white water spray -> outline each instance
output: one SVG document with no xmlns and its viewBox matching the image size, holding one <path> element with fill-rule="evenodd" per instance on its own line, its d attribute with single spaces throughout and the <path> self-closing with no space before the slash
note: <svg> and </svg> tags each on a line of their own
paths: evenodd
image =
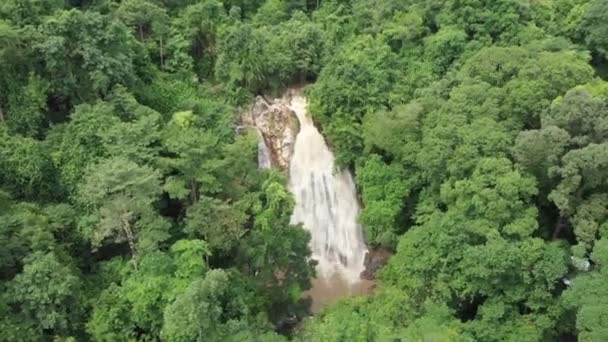
<svg viewBox="0 0 608 342">
<path fill-rule="evenodd" d="M 256 127 L 256 128 L 258 135 L 258 165 L 260 169 L 270 169 L 272 165 L 271 166 L 271 161 L 270 152 L 268 147 L 260 130 Z"/>
<path fill-rule="evenodd" d="M 289 186 L 297 201 L 291 219 L 293 224 L 300 223 L 311 233 L 311 247 L 314 259 L 318 261 L 318 278 L 329 279 L 339 276 L 351 284 L 360 283 L 360 274 L 364 269 L 364 260 L 367 250 L 357 218 L 360 210 L 354 182 L 348 169 L 338 172 L 334 171 L 334 157 L 321 135 L 307 115 L 307 99 L 295 93 L 291 98 L 290 107 L 296 114 L 300 122 L 300 130 L 296 138 L 294 152 L 290 162 L 289 173 Z"/>
</svg>

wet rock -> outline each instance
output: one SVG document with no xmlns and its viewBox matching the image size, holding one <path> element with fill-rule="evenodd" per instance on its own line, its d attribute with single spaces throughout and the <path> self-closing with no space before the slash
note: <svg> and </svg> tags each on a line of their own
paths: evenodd
<svg viewBox="0 0 608 342">
<path fill-rule="evenodd" d="M 364 261 L 365 269 L 361 274 L 360 277 L 367 280 L 374 280 L 377 272 L 380 268 L 386 264 L 392 255 L 388 250 L 379 248 L 381 249 L 371 250 L 366 254 Z"/>
<path fill-rule="evenodd" d="M 298 119 L 295 113 L 289 108 L 287 99 L 276 99 L 268 100 L 262 96 L 257 96 L 249 111 L 242 114 L 240 120 L 242 125 L 254 126 L 258 128 L 269 151 L 272 166 L 286 171 L 289 167 L 289 163 L 293 154 L 294 145 L 296 136 L 300 128 Z"/>
</svg>

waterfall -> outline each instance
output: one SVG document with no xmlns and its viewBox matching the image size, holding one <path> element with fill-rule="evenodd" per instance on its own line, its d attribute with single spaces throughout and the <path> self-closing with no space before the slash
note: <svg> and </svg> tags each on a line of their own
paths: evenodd
<svg viewBox="0 0 608 342">
<path fill-rule="evenodd" d="M 261 169 L 270 169 L 272 165 L 271 164 L 271 158 L 269 149 L 264 139 L 262 132 L 256 127 L 258 134 L 258 167 Z"/>
<path fill-rule="evenodd" d="M 266 143 L 263 135 L 261 131 L 257 126 L 249 125 L 240 125 L 235 128 L 235 132 L 240 135 L 241 130 L 247 128 L 252 128 L 256 130 L 258 137 L 258 168 L 261 169 L 270 169 L 272 166 L 271 160 L 270 151 Z"/>
<path fill-rule="evenodd" d="M 296 203 L 291 220 L 293 224 L 301 223 L 311 234 L 311 248 L 313 256 L 318 262 L 317 277 L 323 279 L 332 279 L 338 276 L 348 283 L 353 285 L 360 282 L 360 274 L 364 269 L 364 260 L 367 250 L 357 218 L 360 210 L 353 178 L 348 170 L 334 171 L 334 157 L 321 135 L 307 115 L 307 99 L 298 94 L 293 94 L 289 107 L 295 112 L 300 122 L 300 130 L 296 137 L 294 149 L 289 168 L 289 187 L 295 198 Z"/>
</svg>

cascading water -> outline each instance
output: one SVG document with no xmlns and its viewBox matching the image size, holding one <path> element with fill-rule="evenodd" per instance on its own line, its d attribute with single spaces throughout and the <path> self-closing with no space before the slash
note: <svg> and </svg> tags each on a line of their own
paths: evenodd
<svg viewBox="0 0 608 342">
<path fill-rule="evenodd" d="M 258 150 L 258 164 L 260 168 L 274 167 L 289 171 L 289 188 L 295 198 L 295 205 L 291 220 L 291 224 L 302 224 L 304 228 L 310 232 L 312 256 L 318 262 L 316 279 L 312 279 L 312 288 L 305 294 L 312 299 L 312 311 L 317 312 L 325 305 L 345 296 L 371 293 L 374 282 L 361 279 L 367 250 L 357 219 L 360 211 L 355 185 L 349 170 L 344 170 L 339 172 L 335 170 L 334 157 L 321 135 L 307 115 L 307 101 L 298 89 L 291 89 L 284 97 L 268 100 L 261 96 L 257 97 L 250 111 L 241 114 L 241 127 L 255 127 L 259 133 Z"/>
<path fill-rule="evenodd" d="M 261 132 L 258 128 L 256 128 L 258 135 L 258 165 L 260 169 L 270 169 L 272 165 L 271 166 L 271 161 L 270 152 L 267 146 L 262 133 Z"/>
<path fill-rule="evenodd" d="M 261 169 L 270 169 L 272 166 L 270 151 L 265 141 L 263 134 L 260 129 L 256 126 L 250 125 L 241 125 L 236 127 L 236 134 L 240 133 L 242 129 L 247 128 L 252 128 L 256 130 L 258 137 L 258 168 Z"/>
<path fill-rule="evenodd" d="M 294 224 L 301 223 L 311 234 L 311 247 L 314 259 L 318 260 L 317 273 L 318 280 L 333 281 L 338 277 L 348 286 L 341 286 L 349 293 L 357 292 L 352 289 L 361 283 L 360 274 L 364 269 L 364 260 L 367 250 L 357 218 L 360 210 L 357 198 L 356 189 L 350 172 L 346 170 L 336 172 L 334 166 L 334 157 L 321 135 L 307 115 L 307 99 L 297 93 L 292 95 L 289 107 L 295 112 L 300 122 L 300 131 L 296 137 L 294 149 L 289 168 L 289 187 L 295 197 L 295 208 L 291 219 Z"/>
</svg>

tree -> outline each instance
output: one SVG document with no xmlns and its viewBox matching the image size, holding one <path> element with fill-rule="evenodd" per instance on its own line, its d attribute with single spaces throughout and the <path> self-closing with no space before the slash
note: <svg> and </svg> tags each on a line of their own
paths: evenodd
<svg viewBox="0 0 608 342">
<path fill-rule="evenodd" d="M 506 1 L 494 2 L 491 3 L 480 0 L 467 0 L 463 2 L 455 0 L 453 0 L 442 6 L 440 13 L 437 16 L 438 26 L 453 25 L 457 25 L 463 27 L 466 33 L 474 39 L 481 41 L 508 41 L 512 40 L 524 29 L 526 25 L 533 25 L 541 26 L 545 25 L 545 21 L 550 22 L 549 16 L 546 5 L 542 3 L 534 3 L 526 4 Z"/>
<path fill-rule="evenodd" d="M 361 187 L 361 191 L 364 207 L 358 220 L 364 225 L 368 243 L 377 244 L 381 246 L 392 248 L 396 247 L 397 237 L 403 228 L 404 218 L 402 214 L 405 200 L 411 190 L 404 179 L 404 171 L 399 164 L 385 165 L 377 155 L 373 155 L 358 169 L 357 180 Z"/>
<path fill-rule="evenodd" d="M 606 206 L 608 202 L 608 197 L 603 193 L 590 195 L 576 210 L 576 214 L 572 217 L 571 221 L 574 227 L 574 233 L 578 242 L 577 249 L 573 250 L 576 257 L 583 257 L 586 255 L 576 250 L 583 248 L 589 251 L 600 237 L 604 236 L 604 231 L 607 227 L 608 219 L 608 210 Z"/>
<path fill-rule="evenodd" d="M 563 297 L 566 305 L 572 310 L 576 311 L 576 329 L 578 333 L 578 337 L 580 341 L 596 341 L 604 339 L 608 336 L 608 326 L 602 318 L 606 315 L 606 299 L 608 294 L 606 284 L 606 263 L 608 260 L 608 240 L 605 239 L 605 230 L 601 235 L 601 239 L 598 240 L 591 254 L 591 260 L 596 268 L 593 272 L 582 273 L 572 280 L 573 284 L 565 293 Z"/>
<path fill-rule="evenodd" d="M 97 304 L 95 306 L 90 319 L 87 323 L 87 332 L 97 340 L 102 341 L 124 340 L 135 339 L 136 336 L 132 329 L 134 324 L 130 319 L 130 314 L 127 301 L 120 293 L 120 288 L 115 284 L 110 284 L 96 299 Z"/>
<path fill-rule="evenodd" d="M 218 51 L 218 57 L 215 68 L 215 77 L 229 84 L 246 87 L 256 91 L 262 87 L 263 80 L 265 72 L 263 62 L 265 55 L 262 48 L 266 45 L 262 40 L 262 36 L 256 32 L 252 26 L 248 24 L 238 24 L 231 26 L 219 36 Z"/>
<path fill-rule="evenodd" d="M 88 330 L 96 340 L 127 340 L 131 339 L 146 340 L 158 340 L 161 335 L 161 329 L 163 325 L 163 311 L 169 305 L 189 287 L 192 282 L 202 278 L 208 269 L 204 261 L 209 252 L 205 242 L 201 240 L 180 240 L 171 246 L 169 253 L 157 252 L 149 253 L 142 257 L 137 269 L 128 268 L 116 282 L 112 282 L 103 289 L 97 298 L 91 319 L 88 323 Z"/>
<path fill-rule="evenodd" d="M 0 20 L 0 42 L 2 42 L 2 53 L 5 53 L 5 51 L 15 46 L 18 36 L 16 29 L 8 22 L 4 20 Z"/>
<path fill-rule="evenodd" d="M 397 158 L 404 163 L 411 165 L 415 163 L 415 155 L 420 148 L 419 144 L 422 136 L 421 127 L 421 121 L 424 109 L 423 106 L 416 102 L 412 102 L 406 105 L 401 105 L 394 108 L 390 111 L 381 111 L 367 114 L 364 119 L 363 124 L 365 144 L 366 149 L 372 151 L 378 149 L 392 157 Z"/>
<path fill-rule="evenodd" d="M 313 321 L 307 322 L 299 336 L 301 341 L 306 341 L 311 340 L 327 342 L 332 341 L 365 341 L 374 340 L 379 338 L 376 324 L 367 314 L 369 309 L 361 299 L 357 300 L 352 299 L 339 303 L 323 313 L 323 314 Z"/>
<path fill-rule="evenodd" d="M 242 293 L 237 293 L 228 273 L 221 270 L 211 270 L 204 278 L 194 281 L 186 291 L 176 299 L 174 303 L 168 306 L 165 312 L 165 323 L 163 327 L 163 337 L 168 340 L 175 341 L 253 341 L 260 339 L 267 341 L 282 341 L 283 339 L 271 332 L 265 333 L 259 321 L 248 308 L 248 298 Z"/>
<path fill-rule="evenodd" d="M 73 10 L 63 11 L 48 19 L 40 26 L 43 33 L 33 48 L 38 55 L 43 66 L 43 76 L 51 81 L 49 91 L 63 110 L 68 110 L 72 106 L 94 98 L 98 95 L 106 95 L 114 84 L 130 84 L 134 79 L 134 62 L 135 54 L 132 42 L 126 27 L 119 22 L 97 12 Z"/>
<path fill-rule="evenodd" d="M 57 171 L 52 163 L 50 154 L 47 148 L 39 141 L 29 138 L 11 135 L 2 127 L 0 127 L 0 175 L 0 182 L 5 189 L 12 192 L 16 197 L 23 198 L 60 198 L 62 194 L 62 190 L 57 183 Z"/>
<path fill-rule="evenodd" d="M 174 170 L 178 172 L 177 176 L 168 177 L 164 187 L 171 197 L 178 199 L 188 198 L 191 204 L 197 203 L 202 193 L 211 194 L 219 193 L 221 186 L 216 175 L 223 165 L 219 155 L 214 153 L 219 144 L 218 136 L 209 131 L 200 128 L 192 111 L 176 112 L 166 128 L 163 137 L 163 143 L 167 150 L 175 157 L 164 157 L 160 159 L 160 164 L 169 170 Z"/>
<path fill-rule="evenodd" d="M 37 137 L 42 130 L 45 119 L 44 115 L 47 109 L 47 92 L 48 86 L 47 82 L 31 74 L 27 83 L 20 91 L 9 95 L 5 117 L 6 122 L 11 132 L 18 133 L 26 136 Z"/>
<path fill-rule="evenodd" d="M 460 72 L 468 77 L 480 80 L 494 86 L 503 86 L 511 80 L 517 77 L 521 69 L 523 63 L 529 58 L 531 52 L 524 48 L 516 46 L 502 47 L 490 46 L 492 47 L 486 47 L 480 50 L 474 55 L 467 59 Z"/>
<path fill-rule="evenodd" d="M 608 184 L 608 175 L 605 171 L 605 168 L 608 163 L 608 157 L 607 142 L 602 144 L 590 144 L 586 147 L 568 152 L 563 158 L 563 164 L 558 171 L 561 177 L 561 181 L 548 197 L 554 202 L 564 215 L 569 216 L 575 213 L 578 207 L 588 199 L 590 195 L 599 190 L 605 188 Z"/>
<path fill-rule="evenodd" d="M 16 276 L 10 287 L 11 302 L 19 308 L 17 314 L 35 327 L 39 336 L 47 335 L 68 336 L 76 329 L 80 318 L 82 308 L 78 305 L 79 301 L 80 281 L 73 269 L 52 252 L 46 254 L 39 252 L 29 256 L 24 267 L 23 272 Z"/>
<path fill-rule="evenodd" d="M 23 50 L 19 48 L 22 41 L 18 29 L 11 24 L 10 22 L 0 19 L 0 47 L 0 57 L 4 61 L 0 67 L 1 74 L 0 79 L 0 87 L 4 88 L 3 94 L 0 94 L 0 124 L 6 121 L 5 113 L 9 95 L 8 89 L 10 89 L 20 82 L 16 81 L 19 79 L 19 72 L 21 68 L 16 67 L 20 64 L 19 60 L 23 61 L 23 55 L 19 52 Z"/>
<path fill-rule="evenodd" d="M 258 9 L 265 1 L 259 0 L 227 0 L 223 2 L 224 6 L 229 9 L 239 9 L 239 14 L 238 19 L 251 18 L 249 17 L 253 16 Z"/>
<path fill-rule="evenodd" d="M 308 245 L 310 238 L 309 233 L 302 228 L 290 224 L 290 218 L 293 207 L 293 198 L 285 187 L 282 179 L 276 174 L 272 174 L 264 182 L 260 196 L 261 205 L 256 206 L 253 213 L 254 217 L 253 228 L 241 239 L 238 253 L 237 262 L 244 273 L 250 277 L 251 281 L 259 290 L 265 299 L 271 320 L 275 322 L 293 315 L 301 314 L 301 307 L 298 303 L 302 293 L 311 286 L 310 280 L 314 273 L 315 262 L 310 259 L 310 250 Z"/>
<path fill-rule="evenodd" d="M 541 202 L 547 198 L 560 208 L 560 216 L 553 235 L 555 239 L 567 223 L 568 218 L 571 222 L 579 206 L 592 196 L 594 191 L 581 181 L 594 182 L 591 187 L 601 186 L 601 172 L 590 171 L 597 165 L 601 165 L 601 143 L 606 140 L 608 111 L 606 107 L 606 102 L 602 95 L 592 96 L 588 89 L 600 90 L 602 86 L 594 88 L 590 85 L 570 90 L 564 97 L 558 97 L 549 109 L 541 115 L 542 129 L 520 133 L 514 152 L 517 160 L 538 178 L 541 183 Z M 581 237 L 588 247 L 592 244 L 588 237 Z M 581 232 L 588 229 L 580 228 L 575 224 L 575 231 Z M 576 171 L 577 167 L 587 171 Z M 588 159 L 595 158 L 594 162 Z"/>
<path fill-rule="evenodd" d="M 605 98 L 597 97 L 592 96 L 587 90 L 575 88 L 567 92 L 564 97 L 558 97 L 552 104 L 550 109 L 545 114 L 541 115 L 542 127 L 555 126 L 559 127 L 567 131 L 571 137 L 570 143 L 575 146 L 585 146 L 590 143 L 600 143 L 608 139 L 608 104 Z"/>
<path fill-rule="evenodd" d="M 382 275 L 383 281 L 399 288 L 409 294 L 416 303 L 421 303 L 428 299 L 439 300 L 455 310 L 454 315 L 467 323 L 464 329 L 480 340 L 498 340 L 516 336 L 523 330 L 518 329 L 523 320 L 532 320 L 535 324 L 534 330 L 526 331 L 521 337 L 528 339 L 537 339 L 553 330 L 560 313 L 552 311 L 556 300 L 552 293 L 567 270 L 565 251 L 557 244 L 548 244 L 532 235 L 538 228 L 535 208 L 529 206 L 530 200 L 536 191 L 534 180 L 516 171 L 508 160 L 491 158 L 481 160 L 470 178 L 446 183 L 441 187 L 441 203 L 435 205 L 447 209 L 428 211 L 428 207 L 419 207 L 418 224 L 403 235 L 395 255 Z M 528 316 L 524 319 L 521 312 Z"/>
<path fill-rule="evenodd" d="M 538 54 L 537 58 L 531 59 L 522 67 L 518 78 L 505 85 L 508 93 L 508 105 L 515 114 L 520 115 L 528 128 L 535 128 L 539 127 L 538 118 L 539 114 L 543 112 L 543 108 L 548 108 L 552 100 L 565 93 L 573 87 L 591 81 L 593 75 L 593 71 L 588 62 L 590 56 L 572 51 L 561 51 L 555 52 L 545 51 Z"/>
<path fill-rule="evenodd" d="M 140 42 L 143 42 L 150 38 L 158 42 L 160 67 L 164 67 L 165 51 L 165 36 L 168 31 L 169 18 L 165 10 L 154 3 L 144 0 L 129 0 L 121 2 L 115 13 L 118 18 L 128 26 L 134 28 Z"/>
<path fill-rule="evenodd" d="M 2 47 L 0 50 L 0 58 L 6 62 L 2 63 L 8 65 L 11 60 L 11 54 L 14 53 L 18 41 L 19 36 L 17 31 L 9 22 L 0 19 L 0 44 Z M 4 95 L 0 95 L 0 123 L 4 123 L 5 119 L 4 110 L 6 100 L 6 94 L 2 94 Z M 6 77 L 0 77 L 0 85 L 5 89 L 7 81 Z M 2 74 L 5 74 L 6 66 L 3 66 L 1 70 L 3 71 Z"/>
<path fill-rule="evenodd" d="M 213 75 L 214 63 L 217 57 L 217 41 L 221 26 L 227 21 L 227 17 L 225 9 L 221 2 L 213 0 L 198 2 L 185 8 L 178 19 L 175 24 L 184 35 L 186 40 L 187 54 L 193 59 L 195 66 L 195 70 L 199 77 L 208 77 Z"/>
<path fill-rule="evenodd" d="M 399 44 L 399 48 L 410 47 L 415 47 L 416 45 L 424 35 L 428 34 L 429 29 L 425 26 L 424 19 L 424 13 L 418 8 L 413 8 L 412 11 L 396 11 L 393 16 L 392 20 L 388 21 L 382 33 L 390 40 L 392 44 Z"/>
<path fill-rule="evenodd" d="M 79 201 L 92 212 L 91 221 L 85 223 L 85 233 L 94 247 L 99 247 L 108 240 L 119 242 L 127 242 L 132 255 L 136 260 L 139 252 L 143 253 L 155 249 L 159 243 L 167 238 L 168 223 L 155 212 L 152 206 L 160 192 L 159 172 L 145 166 L 140 166 L 133 162 L 120 157 L 104 160 L 97 164 L 90 167 L 78 192 Z"/>
<path fill-rule="evenodd" d="M 188 208 L 186 224 L 184 230 L 192 236 L 204 238 L 208 243 L 214 255 L 227 254 L 237 246 L 239 241 L 245 233 L 245 224 L 248 217 L 237 205 L 222 201 L 218 199 L 208 197 L 204 197 L 199 201 Z"/>
<path fill-rule="evenodd" d="M 12 279 L 19 271 L 22 267 L 22 262 L 30 250 L 26 239 L 14 239 L 21 227 L 16 223 L 17 219 L 13 212 L 15 210 L 13 201 L 9 194 L 3 191 L 0 191 L 0 221 L 0 244 L 4 247 L 0 252 L 0 272 L 2 281 L 6 281 Z"/>
<path fill-rule="evenodd" d="M 555 126 L 551 126 L 538 130 L 524 131 L 520 133 L 516 141 L 513 152 L 516 161 L 532 174 L 534 175 L 539 183 L 540 197 L 543 201 L 555 185 L 556 181 L 555 171 L 561 162 L 561 158 L 565 153 L 570 141 L 570 135 L 564 130 Z"/>
<path fill-rule="evenodd" d="M 608 18 L 608 4 L 600 0 L 592 0 L 588 6 L 586 12 L 580 25 L 584 35 L 584 41 L 590 49 L 604 55 L 604 58 L 608 58 L 608 41 L 606 37 L 608 36 L 608 25 L 606 22 L 606 18 Z"/>
<path fill-rule="evenodd" d="M 320 73 L 318 81 L 311 92 L 311 98 L 310 111 L 318 121 L 330 142 L 336 147 L 336 160 L 339 165 L 344 166 L 355 161 L 355 156 L 359 154 L 363 147 L 362 137 L 360 133 L 360 126 L 365 114 L 369 111 L 381 110 L 388 105 L 388 97 L 395 79 L 399 76 L 399 66 L 396 56 L 385 43 L 370 36 L 361 36 L 344 46 Z"/>
<path fill-rule="evenodd" d="M 108 118 L 113 125 L 106 129 L 102 129 L 98 134 L 102 141 L 103 149 L 111 156 L 123 156 L 130 160 L 143 164 L 153 164 L 156 160 L 160 151 L 161 133 L 163 122 L 161 114 L 150 108 L 139 103 L 132 94 L 122 87 L 116 87 L 108 101 L 112 107 L 115 116 L 119 117 L 122 121 L 118 122 L 112 118 Z"/>
<path fill-rule="evenodd" d="M 54 127 L 49 134 L 55 134 L 58 141 L 50 145 L 56 150 L 52 153 L 55 162 L 61 171 L 63 183 L 73 194 L 88 166 L 98 162 L 103 158 L 120 156 L 141 163 L 151 163 L 156 160 L 159 149 L 159 143 L 161 139 L 161 114 L 137 102 L 134 97 L 123 88 L 116 87 L 107 101 L 99 101 L 94 104 L 79 105 L 75 109 L 70 122 L 64 125 Z"/>
<path fill-rule="evenodd" d="M 134 28 L 140 41 L 144 41 L 148 36 L 157 34 L 159 32 L 155 32 L 162 26 L 165 25 L 168 18 L 165 10 L 157 5 L 153 3 L 141 0 L 129 0 L 121 3 L 117 9 L 116 14 L 126 25 Z"/>
<path fill-rule="evenodd" d="M 0 7 L 0 13 L 3 17 L 7 17 L 12 21 L 20 25 L 35 24 L 39 24 L 47 16 L 52 14 L 57 11 L 62 9 L 64 5 L 64 1 L 60 0 L 39 1 L 33 0 L 6 0 Z"/>
<path fill-rule="evenodd" d="M 296 12 L 290 20 L 276 27 L 274 37 L 270 43 L 271 50 L 275 50 L 285 51 L 290 61 L 288 66 L 287 77 L 301 82 L 314 79 L 319 75 L 326 57 L 325 53 L 327 49 L 327 38 L 321 26 L 310 21 L 308 17 L 301 12 Z M 290 81 L 290 79 L 284 81 Z"/>
<path fill-rule="evenodd" d="M 0 241 L 3 247 L 0 257 L 2 264 L 0 281 L 9 281 L 22 271 L 28 256 L 34 253 L 46 253 L 55 252 L 63 260 L 68 255 L 72 254 L 76 255 L 83 250 L 79 235 L 76 230 L 76 214 L 73 208 L 64 203 L 46 205 L 15 201 L 6 194 L 2 194 L 4 203 L 0 206 L 2 210 L 0 230 Z"/>
<path fill-rule="evenodd" d="M 424 42 L 424 57 L 432 62 L 433 70 L 440 75 L 446 72 L 453 62 L 455 62 L 463 51 L 465 46 L 467 37 L 465 32 L 455 27 L 445 27 L 435 34 L 426 38 Z"/>
<path fill-rule="evenodd" d="M 261 26 L 279 25 L 280 23 L 289 19 L 288 6 L 287 1 L 279 0 L 268 0 L 270 1 L 265 1 L 263 5 L 259 8 L 252 20 L 256 25 Z"/>
<path fill-rule="evenodd" d="M 311 340 L 328 342 L 333 341 L 405 340 L 420 341 L 473 341 L 471 337 L 463 332 L 463 323 L 452 317 L 452 311 L 446 306 L 430 302 L 426 302 L 417 309 L 413 306 L 406 304 L 402 301 L 403 293 L 385 288 L 371 301 L 361 298 L 355 298 L 344 300 L 330 307 L 313 320 L 305 322 L 302 331 L 299 335 L 301 341 L 307 341 Z M 425 313 L 419 318 L 413 317 L 416 310 Z M 386 299 L 390 297 L 393 303 L 389 303 Z M 403 309 L 409 309 L 405 313 Z M 394 308 L 390 304 L 395 304 Z"/>
<path fill-rule="evenodd" d="M 103 158 L 109 156 L 103 143 L 105 134 L 115 125 L 119 122 L 114 112 L 114 108 L 107 103 L 100 102 L 94 105 L 83 105 L 77 106 L 71 116 L 71 121 L 62 130 L 58 139 L 60 142 L 55 146 L 54 159 L 61 171 L 61 177 L 63 185 L 72 193 L 75 192 L 88 166 L 96 163 Z"/>
</svg>

